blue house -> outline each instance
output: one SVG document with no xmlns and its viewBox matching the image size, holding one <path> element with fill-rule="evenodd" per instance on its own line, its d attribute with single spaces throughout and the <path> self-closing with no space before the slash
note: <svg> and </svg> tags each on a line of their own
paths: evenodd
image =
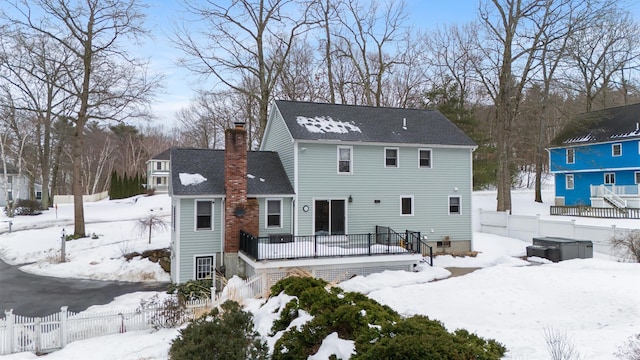
<svg viewBox="0 0 640 360">
<path fill-rule="evenodd" d="M 305 268 L 316 276 L 331 280 L 386 270 L 411 270 L 430 248 L 436 251 L 463 252 L 471 250 L 472 232 L 472 155 L 477 145 L 442 114 L 434 110 L 389 108 L 288 101 L 274 101 L 259 151 L 247 151 L 246 134 L 242 124 L 225 132 L 225 150 L 172 149 L 170 191 L 172 199 L 172 281 L 177 282 L 206 277 L 213 268 L 223 265 L 227 275 L 240 274 L 247 276 L 266 274 L 271 281 L 277 281 L 291 267 Z"/>
<path fill-rule="evenodd" d="M 640 208 L 640 196 L 638 190 L 640 182 L 640 103 L 581 114 L 568 124 L 565 128 L 553 141 L 553 147 L 548 148 L 550 159 L 550 171 L 555 175 L 556 205 L 626 208 Z"/>
</svg>

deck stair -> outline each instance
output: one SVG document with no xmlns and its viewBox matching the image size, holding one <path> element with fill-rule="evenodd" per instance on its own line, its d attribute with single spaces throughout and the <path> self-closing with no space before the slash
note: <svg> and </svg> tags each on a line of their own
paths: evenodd
<svg viewBox="0 0 640 360">
<path fill-rule="evenodd" d="M 625 200 L 610 190 L 606 187 L 601 187 L 604 189 L 603 196 L 604 201 L 605 201 L 614 207 L 617 208 L 621 209 L 622 208 L 626 208 L 627 206 L 626 200 Z"/>
</svg>

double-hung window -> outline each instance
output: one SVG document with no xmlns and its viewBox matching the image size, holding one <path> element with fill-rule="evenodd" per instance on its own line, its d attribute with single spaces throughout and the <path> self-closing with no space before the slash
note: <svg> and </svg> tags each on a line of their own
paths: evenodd
<svg viewBox="0 0 640 360">
<path fill-rule="evenodd" d="M 432 160 L 431 162 L 432 156 L 432 151 L 429 149 L 419 149 L 419 168 L 431 168 L 432 166 Z"/>
<path fill-rule="evenodd" d="M 385 167 L 398 167 L 399 165 L 399 149 L 397 148 L 386 148 L 384 149 L 385 155 Z"/>
<path fill-rule="evenodd" d="M 213 206 L 214 202 L 210 200 L 196 200 L 196 230 L 213 230 Z"/>
<path fill-rule="evenodd" d="M 267 203 L 266 226 L 269 228 L 277 227 L 276 228 L 282 227 L 282 201 L 279 199 L 267 199 L 266 202 Z"/>
<path fill-rule="evenodd" d="M 575 162 L 575 149 L 573 148 L 567 148 L 566 151 L 566 163 L 569 164 L 574 164 Z"/>
<path fill-rule="evenodd" d="M 618 143 L 614 143 L 616 144 L 612 144 L 612 156 L 616 157 L 622 155 L 622 144 Z"/>
<path fill-rule="evenodd" d="M 156 163 L 156 170 L 162 170 L 162 162 L 158 161 Z"/>
<path fill-rule="evenodd" d="M 566 174 L 565 179 L 565 186 L 567 190 L 571 190 L 574 189 L 574 175 L 572 174 Z"/>
<path fill-rule="evenodd" d="M 195 258 L 195 280 L 201 280 L 205 279 L 210 278 L 214 268 L 213 261 L 213 256 L 203 256 Z"/>
<path fill-rule="evenodd" d="M 353 174 L 353 148 L 349 146 L 337 146 L 338 166 L 338 174 Z"/>
<path fill-rule="evenodd" d="M 413 200 L 414 200 L 413 196 L 402 196 L 400 200 L 401 210 L 400 214 L 402 215 L 400 216 L 413 216 L 414 214 L 414 205 Z"/>
<path fill-rule="evenodd" d="M 461 214 L 461 197 L 457 196 L 450 196 L 449 199 L 449 214 Z"/>
<path fill-rule="evenodd" d="M 604 176 L 604 183 L 608 185 L 614 185 L 615 183 L 615 173 L 605 173 Z"/>
</svg>

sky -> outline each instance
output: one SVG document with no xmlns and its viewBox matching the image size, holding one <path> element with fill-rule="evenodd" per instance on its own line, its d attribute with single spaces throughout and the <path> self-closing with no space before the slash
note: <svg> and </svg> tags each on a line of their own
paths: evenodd
<svg viewBox="0 0 640 360">
<path fill-rule="evenodd" d="M 152 105 L 152 109 L 157 118 L 154 124 L 161 125 L 167 130 L 175 126 L 174 117 L 176 111 L 187 106 L 195 93 L 194 89 L 200 87 L 211 88 L 215 83 L 211 81 L 206 82 L 176 65 L 177 59 L 181 56 L 180 51 L 173 47 L 168 39 L 184 14 L 179 0 L 162 0 L 158 1 L 147 1 L 149 6 L 147 10 L 147 24 L 151 31 L 153 38 L 140 46 L 131 47 L 143 57 L 151 60 L 151 69 L 165 74 L 166 78 L 164 91 L 157 97 L 157 101 Z M 450 24 L 462 24 L 476 19 L 480 0 L 458 0 L 452 1 L 430 0 L 405 0 L 410 25 L 425 30 L 432 30 L 440 26 Z M 625 6 L 636 18 L 640 19 L 640 0 L 625 0 Z"/>
<path fill-rule="evenodd" d="M 392 271 L 353 278 L 338 285 L 345 290 L 360 292 L 406 316 L 419 314 L 442 321 L 449 331 L 464 328 L 481 336 L 498 340 L 509 349 L 506 360 L 545 360 L 550 358 L 545 349 L 545 331 L 551 330 L 564 335 L 584 359 L 616 360 L 615 352 L 630 336 L 640 333 L 640 287 L 636 286 L 640 275 L 640 264 L 619 262 L 608 254 L 596 253 L 592 259 L 578 259 L 554 263 L 538 258 L 523 259 L 528 242 L 478 232 L 475 220 L 473 246 L 480 254 L 475 257 L 436 256 L 433 268 L 421 263 L 419 272 Z M 127 199 L 84 203 L 88 233 L 96 233 L 98 239 L 87 238 L 67 242 L 68 262 L 61 264 L 51 263 L 51 254 L 58 250 L 61 227 L 71 226 L 73 215 L 72 204 L 63 204 L 38 216 L 21 216 L 14 218 L 13 233 L 7 233 L 4 213 L 0 217 L 0 247 L 0 258 L 12 264 L 23 264 L 20 270 L 39 275 L 59 277 L 129 281 L 168 280 L 168 275 L 160 271 L 158 265 L 145 260 L 135 259 L 128 263 L 122 257 L 122 253 L 169 246 L 170 230 L 153 232 L 152 245 L 135 226 L 136 219 L 145 216 L 152 210 L 169 220 L 170 198 L 166 195 L 155 195 L 149 197 L 139 196 Z M 71 343 L 63 349 L 48 355 L 46 359 L 121 359 L 130 360 L 147 359 L 166 360 L 171 341 L 178 335 L 178 329 L 165 329 L 158 331 L 141 331 L 101 337 Z M 271 347 L 283 333 L 268 334 L 277 313 L 283 309 L 289 297 L 275 294 L 267 300 L 243 299 L 245 310 L 253 312 L 255 326 Z M 533 203 L 533 190 L 520 190 L 513 193 L 514 215 L 547 214 L 553 195 L 553 183 L 548 183 L 543 194 L 547 204 Z M 116 297 L 111 303 L 93 305 L 85 312 L 99 312 L 135 307 L 144 299 L 163 294 L 155 292 L 137 292 Z M 353 343 L 333 334 L 325 339 L 314 359 L 326 359 L 333 353 L 346 360 L 353 349 Z M 473 201 L 474 219 L 480 208 L 487 209 L 495 206 L 495 191 L 474 192 Z M 449 267 L 480 268 L 470 274 L 458 277 L 450 277 Z M 2 360 L 37 359 L 33 353 L 21 353 L 12 355 L 0 356 Z M 593 225 L 609 226 L 618 220 L 602 219 L 589 219 Z M 310 317 L 303 313 L 291 326 L 300 326 Z"/>
<path fill-rule="evenodd" d="M 151 70 L 166 74 L 165 88 L 162 94 L 158 95 L 157 102 L 152 105 L 153 112 L 159 118 L 154 124 L 162 124 L 166 129 L 174 126 L 174 115 L 180 108 L 188 106 L 190 100 L 195 94 L 194 89 L 202 84 L 201 79 L 176 66 L 177 59 L 181 56 L 180 51 L 173 47 L 168 39 L 182 15 L 183 10 L 179 4 L 179 0 L 150 1 L 147 13 L 147 24 L 151 31 L 153 39 L 145 41 L 141 46 L 135 45 L 132 49 L 151 61 Z M 474 19 L 478 0 L 458 0 L 452 2 L 433 0 L 407 0 L 407 11 L 410 23 L 423 29 L 456 22 L 462 23 Z"/>
</svg>

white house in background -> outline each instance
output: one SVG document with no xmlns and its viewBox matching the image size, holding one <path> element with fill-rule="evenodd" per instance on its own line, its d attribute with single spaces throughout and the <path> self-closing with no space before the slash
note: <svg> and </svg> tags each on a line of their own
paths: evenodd
<svg viewBox="0 0 640 360">
<path fill-rule="evenodd" d="M 15 201 L 19 199 L 31 199 L 30 190 L 30 182 L 26 175 L 20 174 L 15 167 L 8 165 L 6 179 L 4 169 L 0 166 L 0 206 L 6 206 L 9 199 L 10 200 Z M 34 195 L 36 199 L 41 198 L 41 185 L 36 185 L 36 189 Z"/>
<path fill-rule="evenodd" d="M 147 184 L 146 188 L 149 190 L 153 189 L 157 193 L 167 193 L 168 189 L 170 170 L 170 153 L 171 149 L 170 148 L 153 157 L 146 162 L 146 169 Z"/>
</svg>

